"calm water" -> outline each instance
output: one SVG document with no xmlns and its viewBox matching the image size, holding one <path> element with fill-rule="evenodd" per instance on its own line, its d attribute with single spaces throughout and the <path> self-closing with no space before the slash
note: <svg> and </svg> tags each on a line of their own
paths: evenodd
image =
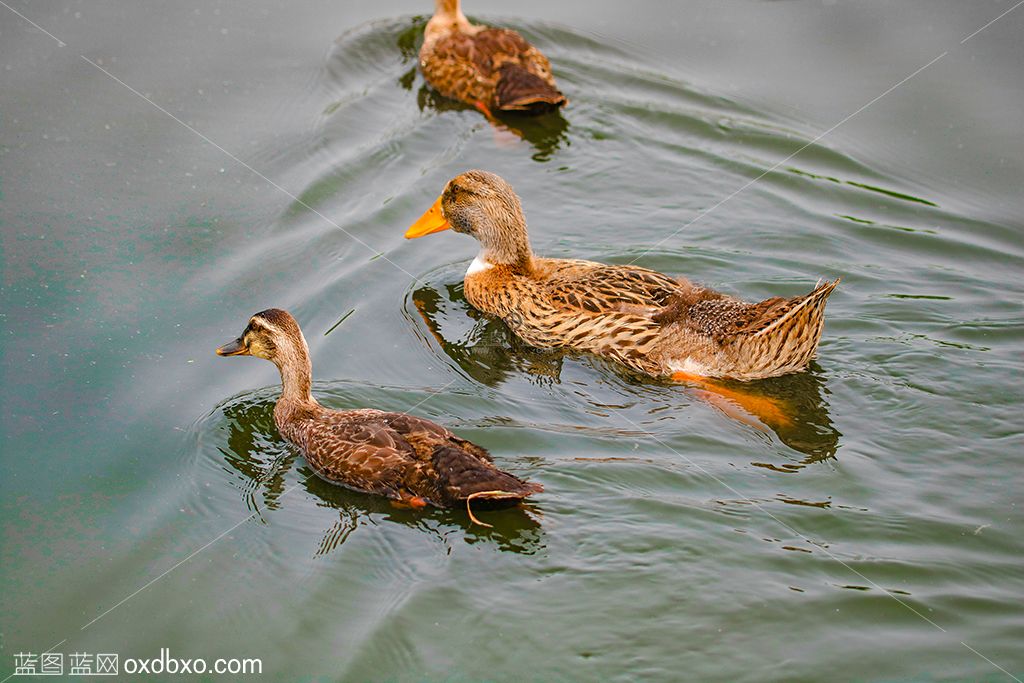
<svg viewBox="0 0 1024 683">
<path fill-rule="evenodd" d="M 1014 5 L 996 1 L 841 5 L 815 2 L 471 3 L 469 14 L 515 26 L 548 53 L 571 104 L 561 117 L 517 123 L 522 139 L 431 95 L 413 68 L 428 2 L 281 4 L 259 1 L 215 3 L 16 2 L 15 8 L 67 44 L 63 46 L 0 6 L 0 219 L 2 223 L 3 454 L 0 678 L 13 672 L 17 652 L 117 652 L 123 657 L 260 657 L 266 680 L 1007 680 L 1024 677 L 1022 358 L 1024 118 L 1024 7 L 960 42 Z M 692 389 L 639 380 L 596 360 L 531 350 L 467 306 L 460 279 L 476 245 L 452 233 L 407 243 L 401 235 L 453 175 L 476 166 L 504 175 L 522 195 L 535 248 L 543 254 L 647 265 L 751 298 L 805 292 L 821 277 L 840 277 L 817 362 L 804 374 L 757 383 L 751 389 L 794 405 L 795 424 L 772 431 L 729 418 Z M 500 464 L 547 487 L 528 509 L 488 514 L 493 530 L 470 525 L 463 511 L 413 512 L 323 484 L 279 438 L 271 420 L 277 373 L 264 361 L 216 358 L 212 350 L 241 331 L 249 314 L 269 306 L 291 309 L 310 339 L 318 397 L 329 406 L 414 410 L 490 447 Z M 947 54 L 815 143 L 815 138 L 943 53 Z M 83 55 L 166 109 L 163 113 L 83 59 Z"/>
</svg>

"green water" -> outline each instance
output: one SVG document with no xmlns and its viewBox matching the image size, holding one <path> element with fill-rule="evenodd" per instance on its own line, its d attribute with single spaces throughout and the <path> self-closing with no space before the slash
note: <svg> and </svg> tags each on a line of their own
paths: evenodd
<svg viewBox="0 0 1024 683">
<path fill-rule="evenodd" d="M 970 35 L 1014 6 L 1009 2 L 819 2 L 469 3 L 469 14 L 515 26 L 547 52 L 571 104 L 562 116 L 517 124 L 526 139 L 495 132 L 479 114 L 437 100 L 413 68 L 427 2 L 281 4 L 247 3 L 11 3 L 55 40 L 0 5 L 0 218 L 2 222 L 3 476 L 0 485 L 0 680 L 14 672 L 16 652 L 117 652 L 123 657 L 262 658 L 265 680 L 388 680 L 1003 681 L 1024 678 L 1022 354 L 1024 119 L 1024 6 Z M 535 248 L 542 254 L 642 265 L 683 275 L 747 299 L 807 292 L 820 277 L 844 279 L 831 301 L 818 360 L 803 374 L 756 383 L 753 390 L 794 404 L 795 424 L 775 432 L 730 419 L 693 389 L 640 380 L 598 360 L 532 350 L 468 307 L 460 283 L 476 245 L 452 233 L 406 243 L 401 235 L 454 174 L 477 166 L 504 175 L 522 196 Z M 500 465 L 547 488 L 527 509 L 486 514 L 494 529 L 470 525 L 463 511 L 412 511 L 322 483 L 276 433 L 271 415 L 278 377 L 269 362 L 213 356 L 256 311 L 272 306 L 290 309 L 311 342 L 317 396 L 328 406 L 413 410 L 489 447 Z M 820 139 L 815 139 L 912 74 L 910 78 Z"/>
</svg>

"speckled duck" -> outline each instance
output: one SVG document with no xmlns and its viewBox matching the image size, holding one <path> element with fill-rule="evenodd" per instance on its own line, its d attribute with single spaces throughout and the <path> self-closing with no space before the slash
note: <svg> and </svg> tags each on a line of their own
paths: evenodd
<svg viewBox="0 0 1024 683">
<path fill-rule="evenodd" d="M 321 406 L 311 394 L 312 370 L 307 344 L 295 319 L 283 309 L 269 309 L 253 315 L 239 338 L 215 350 L 221 356 L 251 355 L 269 360 L 279 368 L 283 391 L 274 408 L 274 421 L 283 437 L 299 448 L 316 474 L 330 483 L 379 495 L 413 506 L 466 507 L 471 519 L 479 524 L 469 505 L 474 500 L 486 501 L 489 507 L 511 506 L 544 489 L 539 484 L 526 482 L 496 468 L 487 450 L 428 420 L 403 413 L 388 412 L 372 409 L 336 410 Z"/>
<path fill-rule="evenodd" d="M 476 107 L 490 117 L 497 111 L 514 111 L 536 114 L 558 108 L 568 102 L 557 87 L 547 58 L 515 31 L 471 24 L 461 11 L 459 0 L 436 0 L 436 12 L 425 27 L 424 40 L 419 55 L 421 68 L 427 81 L 442 94 Z"/>
<path fill-rule="evenodd" d="M 506 322 L 516 335 L 534 347 L 582 350 L 610 358 L 646 375 L 685 381 L 700 378 L 758 379 L 800 371 L 815 355 L 823 327 L 825 303 L 839 281 L 823 282 L 807 295 L 748 303 L 679 278 L 631 265 L 610 265 L 580 260 L 540 258 L 532 253 L 519 198 L 508 183 L 493 173 L 473 170 L 451 179 L 433 206 L 405 233 L 409 239 L 448 229 L 470 235 L 480 243 L 480 252 L 464 276 L 464 295 L 473 306 Z"/>
</svg>

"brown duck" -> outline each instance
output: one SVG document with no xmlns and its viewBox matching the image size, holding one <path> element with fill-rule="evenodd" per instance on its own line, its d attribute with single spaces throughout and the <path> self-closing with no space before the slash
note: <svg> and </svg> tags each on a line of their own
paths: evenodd
<svg viewBox="0 0 1024 683">
<path fill-rule="evenodd" d="M 419 55 L 421 68 L 427 81 L 442 94 L 478 108 L 490 118 L 495 111 L 513 111 L 541 113 L 564 105 L 567 101 L 555 84 L 548 59 L 515 31 L 471 24 L 461 11 L 459 0 L 435 0 L 437 10 L 425 27 L 424 40 Z"/>
<path fill-rule="evenodd" d="M 473 170 L 451 179 L 434 205 L 405 233 L 409 239 L 450 228 L 477 238 L 481 248 L 463 280 L 467 300 L 481 311 L 502 318 L 521 339 L 536 347 L 577 349 L 610 358 L 644 374 L 681 380 L 722 377 L 748 381 L 802 370 L 814 356 L 822 330 L 826 300 L 839 281 L 824 282 L 807 295 L 786 299 L 777 297 L 750 304 L 681 279 L 632 265 L 607 265 L 590 261 L 540 258 L 532 254 L 520 201 L 509 184 L 495 174 Z"/>
<path fill-rule="evenodd" d="M 491 507 L 513 505 L 544 488 L 538 484 L 526 482 L 496 468 L 487 450 L 428 420 L 410 415 L 371 409 L 335 410 L 321 406 L 311 394 L 312 371 L 307 344 L 297 323 L 288 312 L 272 308 L 253 315 L 239 338 L 215 350 L 221 356 L 251 355 L 269 360 L 279 368 L 283 391 L 274 408 L 274 421 L 283 437 L 299 448 L 316 474 L 330 483 L 386 497 L 414 506 L 454 507 L 465 505 L 472 521 L 482 524 L 471 511 L 470 501 L 483 500 Z"/>
</svg>

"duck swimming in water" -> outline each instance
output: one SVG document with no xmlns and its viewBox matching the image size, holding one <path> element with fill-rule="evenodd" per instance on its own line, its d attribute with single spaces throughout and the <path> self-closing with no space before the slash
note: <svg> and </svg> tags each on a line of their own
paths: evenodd
<svg viewBox="0 0 1024 683">
<path fill-rule="evenodd" d="M 493 111 L 541 113 L 563 106 L 567 101 L 555 84 L 548 59 L 515 31 L 471 24 L 461 11 L 459 0 L 436 0 L 436 12 L 426 25 L 423 42 L 419 55 L 421 69 L 427 81 L 444 96 L 464 102 L 479 109 L 491 119 Z"/>
<path fill-rule="evenodd" d="M 750 304 L 682 279 L 632 265 L 610 265 L 580 260 L 542 258 L 532 254 L 520 201 L 510 185 L 496 174 L 473 169 L 452 179 L 432 207 L 406 231 L 405 237 L 414 238 L 450 228 L 476 238 L 481 250 L 464 277 L 465 298 L 477 309 L 500 318 L 524 341 L 536 347 L 575 349 L 613 359 L 640 373 L 682 381 L 706 378 L 759 379 L 800 371 L 816 353 L 823 326 L 826 301 L 840 280 L 824 282 L 808 294 L 788 299 L 776 297 Z"/>
<path fill-rule="evenodd" d="M 283 391 L 274 408 L 274 421 L 283 437 L 298 447 L 316 474 L 330 483 L 387 497 L 414 507 L 466 507 L 472 520 L 487 527 L 474 516 L 469 502 L 476 500 L 485 501 L 489 507 L 510 506 L 544 489 L 538 484 L 526 482 L 495 467 L 487 450 L 428 420 L 403 413 L 388 412 L 372 409 L 336 410 L 321 406 L 311 393 L 312 371 L 307 344 L 295 319 L 283 309 L 269 309 L 253 315 L 239 338 L 215 350 L 221 356 L 251 355 L 272 361 L 280 371 Z"/>
</svg>

